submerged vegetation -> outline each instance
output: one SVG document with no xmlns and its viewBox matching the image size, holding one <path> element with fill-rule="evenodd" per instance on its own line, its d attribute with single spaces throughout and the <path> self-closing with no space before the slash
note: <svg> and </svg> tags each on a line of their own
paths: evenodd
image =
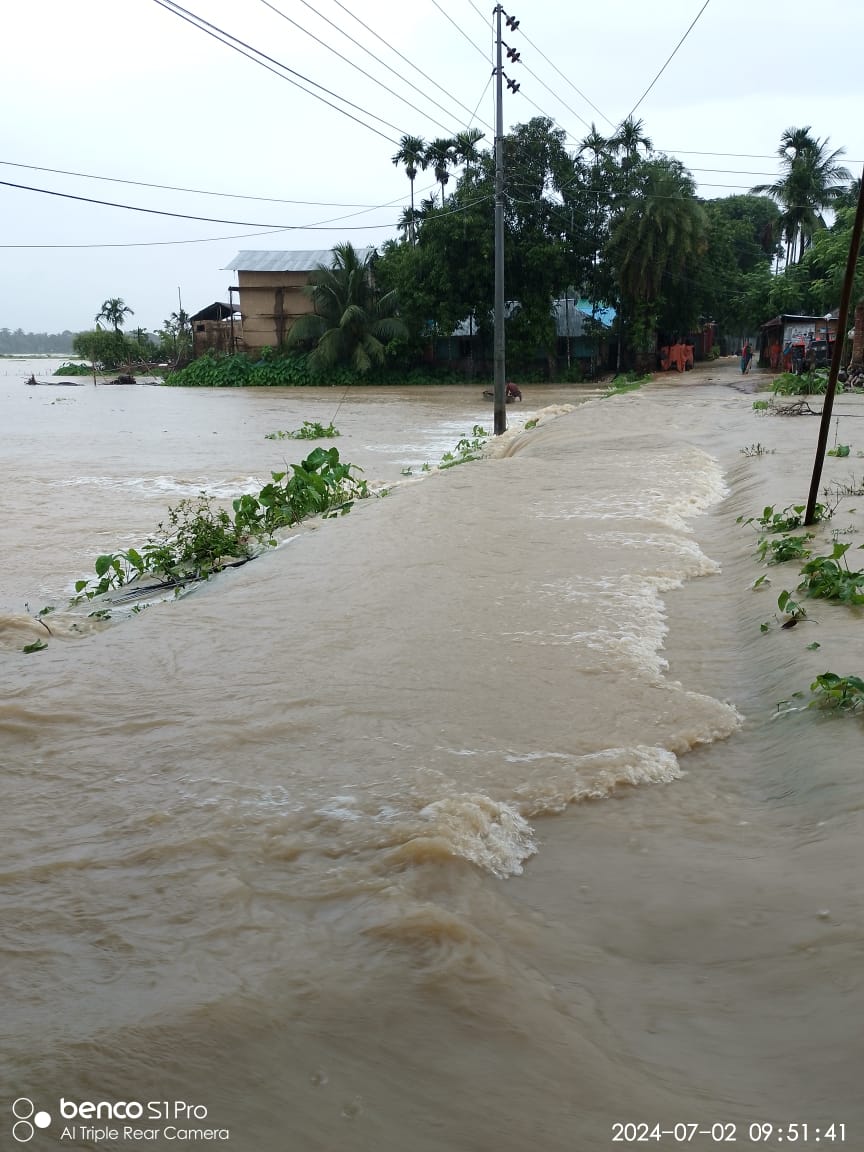
<svg viewBox="0 0 864 1152">
<path fill-rule="evenodd" d="M 152 578 L 164 587 L 178 587 L 204 579 L 225 568 L 250 559 L 259 548 L 276 545 L 275 532 L 315 515 L 329 516 L 348 513 L 355 500 L 369 497 L 367 482 L 354 475 L 359 469 L 340 460 L 337 448 L 317 448 L 299 464 L 292 464 L 289 470 L 271 473 L 271 481 L 255 495 L 247 494 L 234 499 L 231 512 L 213 506 L 212 499 L 202 492 L 196 500 L 185 500 L 170 510 L 167 523 L 161 523 L 153 537 L 139 550 L 134 548 L 98 556 L 95 562 L 96 580 L 79 580 L 75 586 L 77 598 L 91 600 L 142 578 Z"/>
<path fill-rule="evenodd" d="M 864 712 L 864 679 L 856 675 L 842 676 L 829 671 L 817 676 L 809 688 L 814 697 L 808 706 L 822 708 L 842 712 Z"/>
<path fill-rule="evenodd" d="M 280 430 L 265 434 L 265 439 L 276 440 L 290 439 L 301 440 L 328 439 L 337 437 L 341 435 L 331 422 L 328 426 L 324 426 L 318 422 L 304 421 L 300 428 L 292 431 Z"/>
<path fill-rule="evenodd" d="M 266 548 L 277 546 L 276 532 L 316 516 L 330 518 L 349 513 L 355 501 L 372 496 L 366 480 L 358 476 L 359 468 L 340 459 L 337 448 L 315 447 L 305 459 L 271 475 L 271 480 L 256 494 L 245 494 L 233 499 L 230 510 L 214 504 L 213 498 L 201 491 L 196 499 L 185 499 L 169 509 L 167 518 L 142 546 L 99 555 L 94 562 L 95 577 L 77 580 L 72 605 L 95 601 L 126 588 L 121 598 L 106 602 L 89 613 L 90 619 L 110 620 L 113 604 L 131 599 L 138 601 L 129 608 L 130 613 L 139 613 L 149 606 L 140 599 L 173 588 L 177 594 L 192 583 L 203 581 L 228 568 L 246 563 Z M 445 453 L 438 468 L 442 470 L 480 458 L 489 433 L 480 425 L 474 425 L 471 436 L 460 439 L 452 452 Z M 51 604 L 35 615 L 50 636 L 52 631 L 43 618 L 56 610 Z M 27 654 L 44 650 L 46 642 L 41 638 L 21 648 Z M 318 430 L 322 426 L 306 421 L 303 426 Z M 390 489 L 381 489 L 374 494 L 388 496 Z M 332 424 L 323 431 L 338 435 Z M 428 464 L 421 471 L 432 471 Z"/>
</svg>

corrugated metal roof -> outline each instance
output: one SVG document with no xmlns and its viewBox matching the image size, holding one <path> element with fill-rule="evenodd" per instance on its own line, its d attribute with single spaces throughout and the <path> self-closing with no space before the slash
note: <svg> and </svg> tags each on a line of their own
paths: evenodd
<svg viewBox="0 0 864 1152">
<path fill-rule="evenodd" d="M 243 250 L 226 266 L 226 270 L 273 272 L 304 272 L 314 270 L 320 265 L 330 268 L 333 261 L 333 249 L 288 251 L 280 250 Z M 362 262 L 375 248 L 369 247 L 356 249 L 358 256 Z"/>
</svg>

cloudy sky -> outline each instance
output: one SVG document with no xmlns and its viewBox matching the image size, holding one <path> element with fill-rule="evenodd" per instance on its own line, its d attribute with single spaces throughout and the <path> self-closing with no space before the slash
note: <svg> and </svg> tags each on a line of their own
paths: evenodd
<svg viewBox="0 0 864 1152">
<path fill-rule="evenodd" d="M 0 59 L 5 114 L 0 154 L 1 327 L 54 331 L 89 327 L 104 298 L 120 295 L 136 312 L 133 323 L 156 329 L 181 301 L 189 313 L 226 296 L 233 275 L 223 269 L 241 248 L 327 249 L 340 240 L 376 245 L 395 235 L 395 222 L 408 200 L 408 180 L 391 162 L 400 135 L 448 136 L 475 124 L 493 139 L 491 4 L 469 0 L 183 0 L 183 7 L 271 58 L 270 71 L 181 18 L 169 0 L 6 0 Z M 864 72 L 857 60 L 864 37 L 864 3 L 851 0 L 702 0 L 535 0 L 507 10 L 521 25 L 504 39 L 522 53 L 522 63 L 506 67 L 522 89 L 505 100 L 505 127 L 547 114 L 566 130 L 574 149 L 593 123 L 607 133 L 635 107 L 657 149 L 676 155 L 693 171 L 703 197 L 726 196 L 775 177 L 778 137 L 785 128 L 806 126 L 846 151 L 846 164 L 859 176 L 864 164 Z M 50 195 L 33 189 L 210 219 L 180 219 Z M 695 19 L 695 25 L 658 79 L 658 72 Z M 416 192 L 428 196 L 430 174 L 419 175 Z M 295 85 L 312 89 L 340 112 Z"/>
</svg>

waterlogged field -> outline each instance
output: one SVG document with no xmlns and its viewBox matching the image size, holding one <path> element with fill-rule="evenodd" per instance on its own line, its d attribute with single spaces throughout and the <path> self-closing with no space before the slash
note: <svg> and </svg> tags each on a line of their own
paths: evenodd
<svg viewBox="0 0 864 1152">
<path fill-rule="evenodd" d="M 854 584 L 862 533 L 854 419 L 847 420 L 850 457 L 826 460 L 825 486 L 845 495 L 815 528 L 768 530 L 806 495 L 816 421 L 760 416 L 723 366 L 565 410 L 560 393 L 530 395 L 490 454 L 444 470 L 436 465 L 490 415 L 477 390 L 297 395 L 70 389 L 75 407 L 41 390 L 4 392 L 17 497 L 2 543 L 21 542 L 4 583 L 2 865 L 4 1081 L 50 1120 L 35 1139 L 76 1149 L 166 1148 L 205 1137 L 242 1149 L 546 1150 L 678 1143 L 706 1150 L 717 1143 L 854 1142 L 862 1129 L 861 950 L 860 609 L 851 597 L 811 594 Z M 337 518 L 302 520 L 279 546 L 140 612 L 22 653 L 21 601 L 57 597 L 103 553 L 138 547 L 169 505 L 205 490 L 225 507 L 310 453 L 310 443 L 266 437 L 310 422 L 341 432 L 318 445 L 361 467 L 372 494 Z M 838 402 L 840 418 L 864 411 L 855 397 Z"/>
</svg>

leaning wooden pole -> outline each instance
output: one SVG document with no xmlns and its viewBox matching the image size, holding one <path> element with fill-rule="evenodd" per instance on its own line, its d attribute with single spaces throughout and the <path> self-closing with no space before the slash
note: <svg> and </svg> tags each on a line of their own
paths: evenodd
<svg viewBox="0 0 864 1152">
<path fill-rule="evenodd" d="M 849 308 L 864 223 L 864 173 L 862 175 L 840 303 L 835 343 L 823 406 L 816 454 L 804 522 L 807 527 L 814 523 L 816 506 L 827 443 L 837 381 L 841 363 L 848 321 Z"/>
</svg>

